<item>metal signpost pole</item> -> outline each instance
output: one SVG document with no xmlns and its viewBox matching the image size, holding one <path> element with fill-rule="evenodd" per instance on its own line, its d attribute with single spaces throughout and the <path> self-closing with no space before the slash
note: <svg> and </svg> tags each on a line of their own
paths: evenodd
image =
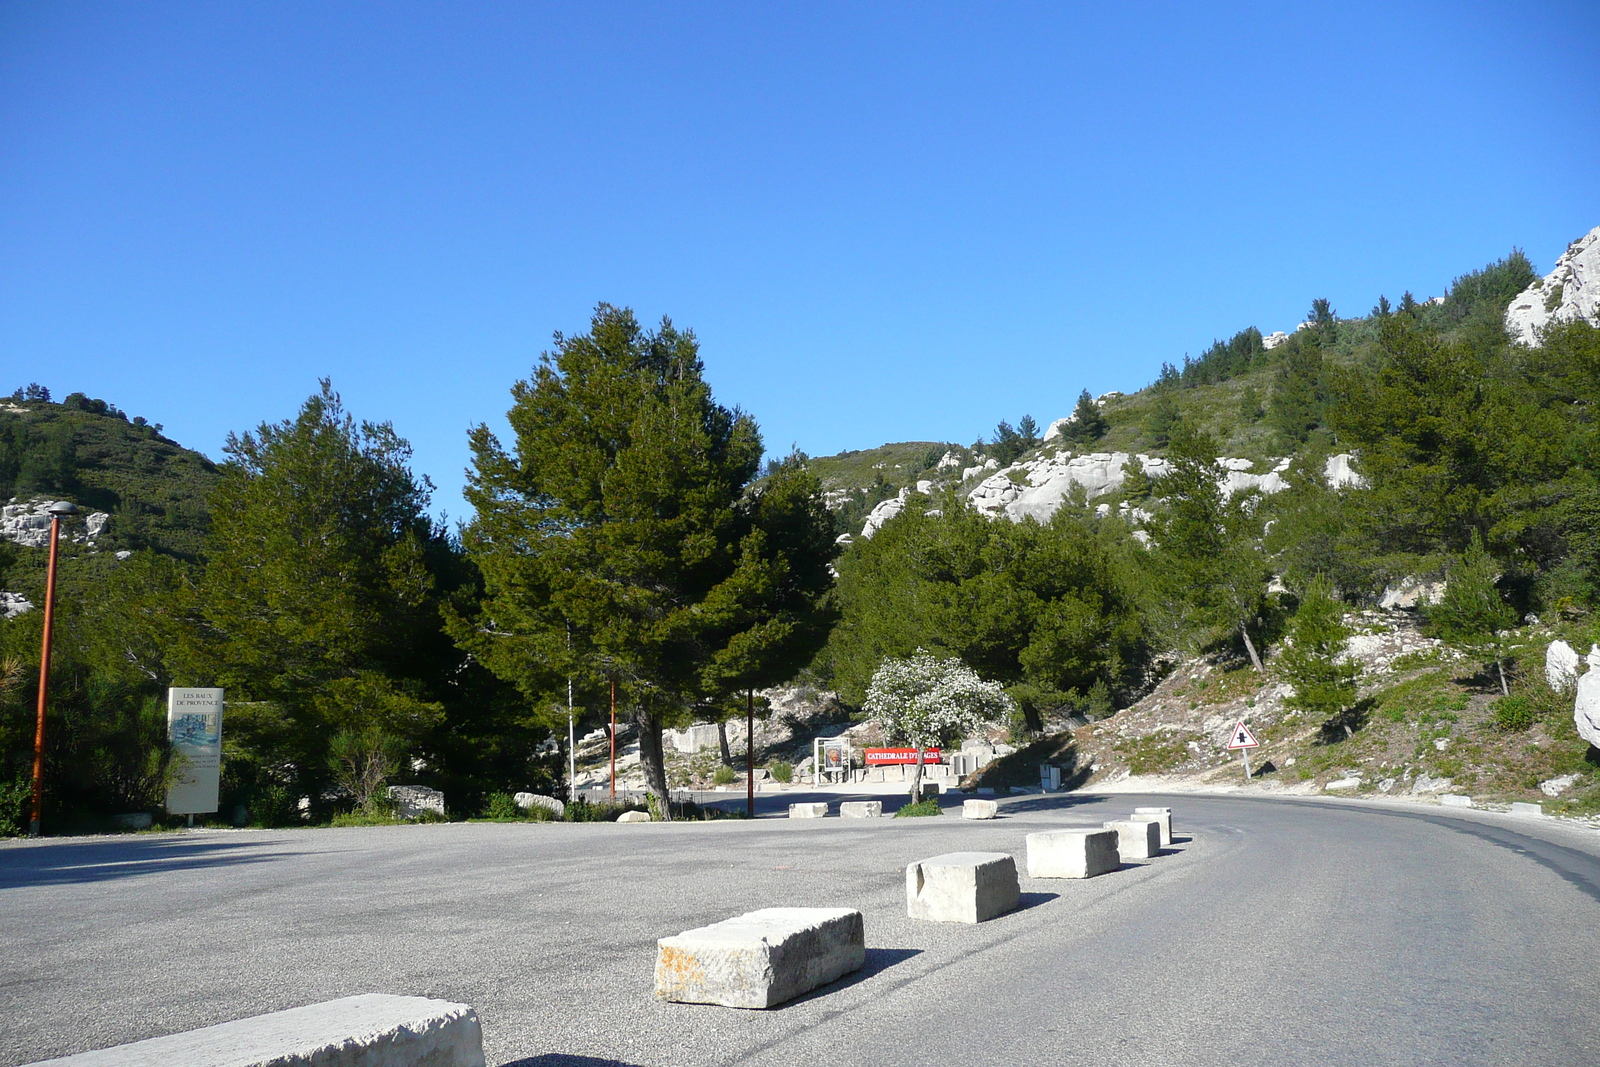
<svg viewBox="0 0 1600 1067">
<path fill-rule="evenodd" d="M 754 780 L 753 713 L 753 689 L 747 691 L 747 818 L 754 819 Z"/>
<path fill-rule="evenodd" d="M 610 792 L 610 798 L 614 803 L 616 794 L 615 774 L 616 760 L 616 689 L 615 682 L 613 678 L 610 683 Z"/>
<path fill-rule="evenodd" d="M 43 760 L 51 650 L 60 524 L 63 517 L 76 513 L 77 508 L 69 502 L 59 502 L 50 506 L 51 526 L 46 588 L 43 612 L 43 632 L 37 706 L 37 718 L 32 770 L 32 799 L 29 836 L 36 837 L 40 835 L 42 816 L 42 793 Z"/>
<path fill-rule="evenodd" d="M 1244 773 L 1247 780 L 1251 780 L 1251 770 L 1248 757 L 1248 748 L 1242 748 L 1241 753 L 1243 764 Z"/>
<path fill-rule="evenodd" d="M 573 705 L 573 683 L 570 675 L 567 680 L 568 751 L 569 755 L 569 792 L 568 803 L 576 801 L 574 724 Z"/>
</svg>

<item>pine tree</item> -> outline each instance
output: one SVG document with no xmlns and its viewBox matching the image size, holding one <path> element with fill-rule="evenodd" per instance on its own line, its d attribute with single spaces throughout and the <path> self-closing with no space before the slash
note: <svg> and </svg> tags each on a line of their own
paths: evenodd
<svg viewBox="0 0 1600 1067">
<path fill-rule="evenodd" d="M 1328 723 L 1339 723 L 1348 738 L 1353 733 L 1347 714 L 1356 701 L 1358 664 L 1338 661 L 1351 632 L 1343 623 L 1342 605 L 1334 598 L 1328 579 L 1319 575 L 1306 587 L 1290 627 L 1289 640 L 1280 661 L 1280 669 L 1294 691 L 1285 703 L 1292 709 L 1310 714 Z"/>
<path fill-rule="evenodd" d="M 517 438 L 509 451 L 482 425 L 471 434 L 474 459 L 467 496 L 478 514 L 464 534 L 466 549 L 483 571 L 486 593 L 479 615 L 451 623 L 458 641 L 533 699 L 563 691 L 568 676 L 587 686 L 614 681 L 639 731 L 641 762 L 663 817 L 671 818 L 661 738 L 664 726 L 685 722 L 695 708 L 735 691 L 780 681 L 808 657 L 828 627 L 822 597 L 831 582 L 832 530 L 816 484 L 798 460 L 785 465 L 762 487 L 753 487 L 763 448 L 753 419 L 715 403 L 692 332 L 679 332 L 666 318 L 653 333 L 640 328 L 631 311 L 601 304 L 584 335 L 557 338 L 529 380 L 515 384 L 509 420 Z"/>
<path fill-rule="evenodd" d="M 1072 440 L 1081 444 L 1091 444 L 1103 437 L 1108 428 L 1108 424 L 1095 400 L 1087 389 L 1083 389 L 1080 394 L 1076 403 L 1071 421 L 1067 424 L 1066 435 Z"/>
</svg>

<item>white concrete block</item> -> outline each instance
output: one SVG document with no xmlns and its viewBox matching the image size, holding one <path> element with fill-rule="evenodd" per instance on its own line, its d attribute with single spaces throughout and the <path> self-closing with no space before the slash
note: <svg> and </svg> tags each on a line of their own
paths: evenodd
<svg viewBox="0 0 1600 1067">
<path fill-rule="evenodd" d="M 1536 803 L 1514 802 L 1510 806 L 1511 810 L 1511 814 L 1517 815 L 1534 816 L 1543 816 L 1542 805 Z"/>
<path fill-rule="evenodd" d="M 652 817 L 648 812 L 634 811 L 627 811 L 618 816 L 617 823 L 647 823 L 652 821 Z"/>
<path fill-rule="evenodd" d="M 962 816 L 966 819 L 984 820 L 996 818 L 998 810 L 998 801 L 981 799 L 968 799 L 963 802 Z"/>
<path fill-rule="evenodd" d="M 1077 829 L 1033 833 L 1026 836 L 1028 875 L 1037 878 L 1090 878 L 1116 870 L 1120 865 L 1121 859 L 1118 847 L 1119 832 L 1108 829 Z"/>
<path fill-rule="evenodd" d="M 1154 858 L 1159 855 L 1161 848 L 1160 822 L 1148 819 L 1109 821 L 1104 823 L 1104 828 L 1118 833 L 1118 851 L 1123 860 Z"/>
<path fill-rule="evenodd" d="M 419 997 L 364 994 L 48 1061 L 33 1067 L 321 1067 L 485 1067 L 480 1021 L 468 1005 Z"/>
<path fill-rule="evenodd" d="M 946 922 L 978 923 L 1004 914 L 1016 908 L 1020 900 L 1020 891 L 1014 859 L 1009 854 L 986 852 L 962 852 L 947 854 L 909 864 L 906 870 L 908 917 L 915 919 Z"/>
<path fill-rule="evenodd" d="M 824 818 L 828 813 L 829 805 L 825 802 L 818 802 L 814 803 L 796 803 L 789 805 L 788 817 L 792 819 L 807 818 Z"/>
<path fill-rule="evenodd" d="M 882 816 L 882 801 L 847 801 L 840 804 L 840 818 L 877 818 Z"/>
<path fill-rule="evenodd" d="M 1446 806 L 1469 807 L 1469 808 L 1474 806 L 1472 799 L 1466 795 L 1448 794 L 1442 794 L 1439 799 L 1441 804 Z"/>
<path fill-rule="evenodd" d="M 1168 807 L 1136 807 L 1132 815 L 1136 820 L 1142 816 L 1156 819 L 1161 825 L 1161 844 L 1164 848 L 1172 843 L 1172 809 Z"/>
<path fill-rule="evenodd" d="M 659 940 L 655 980 L 656 995 L 666 1001 L 768 1009 L 861 968 L 865 960 L 863 915 L 859 910 L 839 908 L 768 908 Z"/>
</svg>

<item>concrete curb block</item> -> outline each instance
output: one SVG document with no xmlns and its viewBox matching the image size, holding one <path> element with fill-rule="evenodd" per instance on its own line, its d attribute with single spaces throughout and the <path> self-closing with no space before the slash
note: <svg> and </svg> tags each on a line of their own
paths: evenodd
<svg viewBox="0 0 1600 1067">
<path fill-rule="evenodd" d="M 1116 870 L 1121 862 L 1118 846 L 1119 832 L 1111 829 L 1079 829 L 1030 833 L 1026 837 L 1028 875 L 1034 878 L 1090 878 Z"/>
<path fill-rule="evenodd" d="M 659 940 L 655 979 L 655 994 L 663 1000 L 756 1009 L 769 1009 L 864 966 L 865 959 L 863 915 L 859 910 L 838 908 L 768 908 Z"/>
<path fill-rule="evenodd" d="M 878 818 L 882 816 L 882 801 L 848 801 L 840 803 L 840 818 Z"/>
<path fill-rule="evenodd" d="M 1104 828 L 1118 832 L 1118 850 L 1122 859 L 1149 859 L 1158 856 L 1161 850 L 1160 822 L 1148 819 L 1130 820 L 1108 821 L 1103 824 Z"/>
<path fill-rule="evenodd" d="M 980 923 L 1010 912 L 1020 904 L 1020 889 L 1014 859 L 1009 854 L 986 852 L 963 852 L 946 854 L 909 864 L 906 870 L 908 918 L 942 922 Z"/>
<path fill-rule="evenodd" d="M 379 994 L 364 994 L 48 1061 L 31 1067 L 314 1067 L 485 1067 L 480 1023 L 473 1009 L 466 1005 L 425 998 Z"/>
<path fill-rule="evenodd" d="M 962 817 L 966 819 L 981 820 L 996 819 L 998 811 L 998 803 L 992 800 L 968 799 L 963 802 Z"/>
<path fill-rule="evenodd" d="M 825 818 L 828 814 L 829 804 L 825 802 L 816 802 L 814 803 L 795 803 L 789 805 L 788 818 L 793 819 Z"/>
<path fill-rule="evenodd" d="M 1172 842 L 1172 809 L 1168 807 L 1139 807 L 1134 809 L 1133 814 L 1134 819 L 1145 817 L 1159 822 L 1161 827 L 1161 843 L 1163 847 L 1170 846 Z"/>
</svg>

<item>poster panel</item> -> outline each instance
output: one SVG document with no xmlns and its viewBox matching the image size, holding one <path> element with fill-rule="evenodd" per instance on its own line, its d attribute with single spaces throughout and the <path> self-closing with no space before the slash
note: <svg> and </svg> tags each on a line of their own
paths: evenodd
<svg viewBox="0 0 1600 1067">
<path fill-rule="evenodd" d="M 224 704 L 224 690 L 220 688 L 168 688 L 168 719 L 169 741 L 176 756 L 182 757 L 182 762 L 168 790 L 166 806 L 170 814 L 199 814 L 217 812 L 219 804 L 222 717 Z"/>
</svg>

